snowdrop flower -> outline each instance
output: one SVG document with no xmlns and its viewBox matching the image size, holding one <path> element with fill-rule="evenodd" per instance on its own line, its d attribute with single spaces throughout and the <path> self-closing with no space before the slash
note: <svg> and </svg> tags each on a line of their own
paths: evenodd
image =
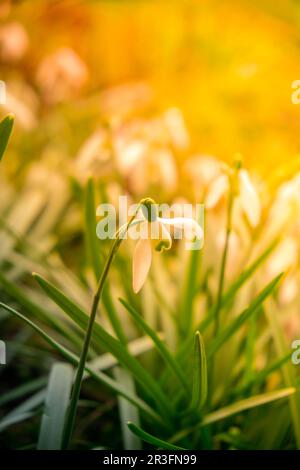
<svg viewBox="0 0 300 470">
<path fill-rule="evenodd" d="M 192 184 L 196 198 L 197 199 L 201 200 L 208 190 L 213 181 L 219 176 L 220 176 L 222 167 L 219 161 L 215 157 L 208 155 L 197 155 L 190 158 L 185 162 L 184 167 L 184 173 L 186 174 L 189 184 Z"/>
<path fill-rule="evenodd" d="M 185 123 L 183 116 L 181 112 L 178 108 L 169 108 L 164 114 L 164 120 L 170 135 L 170 137 L 175 147 L 181 150 L 184 150 L 188 148 L 190 141 L 188 132 Z"/>
<path fill-rule="evenodd" d="M 218 176 L 212 183 L 208 192 L 206 200 L 206 208 L 210 209 L 214 208 L 230 189 L 231 184 L 229 178 L 233 178 L 234 191 L 237 195 L 237 199 L 251 226 L 256 227 L 260 221 L 261 213 L 261 206 L 258 194 L 251 180 L 247 170 L 239 168 L 240 165 L 238 161 L 238 166 L 236 169 L 236 176 L 232 174 L 232 170 L 228 169 L 227 173 L 224 173 Z"/>
<path fill-rule="evenodd" d="M 98 177 L 99 176 L 103 177 L 111 174 L 113 167 L 109 138 L 107 130 L 103 128 L 99 128 L 91 135 L 88 138 L 82 145 L 79 150 L 74 165 L 75 169 L 74 173 L 79 180 L 84 181 L 91 175 Z"/>
<path fill-rule="evenodd" d="M 284 240 L 282 240 L 274 252 L 270 257 L 266 265 L 266 275 L 267 279 L 271 280 L 272 279 L 281 272 L 285 272 L 289 270 L 293 267 L 296 267 L 298 263 L 298 250 L 299 252 L 298 244 L 298 240 L 291 236 L 287 236 Z"/>
<path fill-rule="evenodd" d="M 147 277 L 152 261 L 152 256 L 153 244 L 156 251 L 170 250 L 172 244 L 172 240 L 169 229 L 172 227 L 182 230 L 187 238 L 196 238 L 203 241 L 203 231 L 199 224 L 194 219 L 185 217 L 165 218 L 159 217 L 157 206 L 152 199 L 148 198 L 141 201 L 141 209 L 135 222 L 139 230 L 137 243 L 135 247 L 133 258 L 133 289 L 136 294 L 143 286 Z"/>
</svg>

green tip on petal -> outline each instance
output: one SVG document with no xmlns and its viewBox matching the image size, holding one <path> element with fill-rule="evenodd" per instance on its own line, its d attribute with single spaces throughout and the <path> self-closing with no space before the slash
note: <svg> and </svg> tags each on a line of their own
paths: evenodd
<svg viewBox="0 0 300 470">
<path fill-rule="evenodd" d="M 170 244 L 169 242 L 165 240 L 161 240 L 155 247 L 155 251 L 160 252 L 164 251 L 169 250 L 171 245 Z"/>
</svg>

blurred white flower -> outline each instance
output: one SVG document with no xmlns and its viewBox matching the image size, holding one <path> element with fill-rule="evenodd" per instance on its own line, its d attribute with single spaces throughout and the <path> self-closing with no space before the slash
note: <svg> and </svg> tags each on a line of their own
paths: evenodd
<svg viewBox="0 0 300 470">
<path fill-rule="evenodd" d="M 17 62 L 23 57 L 27 50 L 29 45 L 29 40 L 28 35 L 24 27 L 20 23 L 16 22 L 12 22 L 1 26 L 0 31 L 0 56 L 3 61 L 8 62 Z"/>
<path fill-rule="evenodd" d="M 102 112 L 108 114 L 115 119 L 119 119 L 134 111 L 136 111 L 146 106 L 150 101 L 152 97 L 152 91 L 148 84 L 141 82 L 132 82 L 109 88 L 103 91 L 100 98 L 100 107 Z"/>
<path fill-rule="evenodd" d="M 140 194 L 146 191 L 150 185 L 159 185 L 163 186 L 165 190 L 171 192 L 175 190 L 177 183 L 177 169 L 173 153 L 168 146 L 168 135 L 165 129 L 161 125 L 161 121 L 157 119 L 147 121 L 140 118 L 129 123 L 115 127 L 113 134 L 113 148 L 117 167 L 121 174 L 127 181 L 132 192 Z"/>
<path fill-rule="evenodd" d="M 43 59 L 38 68 L 36 78 L 38 84 L 47 102 L 52 103 L 66 100 L 75 96 L 80 91 L 87 81 L 88 75 L 87 67 L 80 57 L 70 48 L 62 48 Z"/>
<path fill-rule="evenodd" d="M 222 168 L 220 163 L 215 157 L 207 155 L 197 155 L 190 158 L 185 162 L 184 167 L 184 171 L 194 188 L 194 191 L 197 197 L 203 197 L 213 180 L 215 180 L 220 174 Z"/>
<path fill-rule="evenodd" d="M 33 89 L 27 84 L 23 82 L 19 81 L 9 82 L 8 81 L 6 89 L 6 101 L 3 105 L 3 108 L 10 112 L 12 110 L 16 117 L 16 124 L 26 130 L 30 130 L 34 128 L 37 124 L 37 116 L 39 104 L 38 98 Z"/>
<path fill-rule="evenodd" d="M 236 203 L 240 205 L 248 220 L 251 226 L 255 227 L 259 224 L 261 215 L 261 203 L 256 189 L 250 178 L 248 171 L 244 169 L 239 169 L 237 172 L 237 192 Z M 219 202 L 230 190 L 230 186 L 229 175 L 224 173 L 218 176 L 212 183 L 209 188 L 205 202 L 206 209 L 213 209 Z"/>
<path fill-rule="evenodd" d="M 278 296 L 280 305 L 286 305 L 290 303 L 294 300 L 295 300 L 298 295 L 299 289 L 299 283 L 297 279 L 294 275 L 288 275 L 284 280 L 280 286 Z"/>
<path fill-rule="evenodd" d="M 280 242 L 265 264 L 265 277 L 268 283 L 270 281 L 281 272 L 288 272 L 288 275 L 284 277 L 280 285 L 278 293 L 278 298 L 281 305 L 285 305 L 291 302 L 296 297 L 299 288 L 297 280 L 295 276 L 295 271 L 297 267 L 299 259 L 299 253 L 298 240 L 292 236 L 288 236 Z"/>
<path fill-rule="evenodd" d="M 164 119 L 172 141 L 175 147 L 182 150 L 186 149 L 189 145 L 190 141 L 189 136 L 184 120 L 183 116 L 181 112 L 178 108 L 169 108 L 164 114 Z"/>
<path fill-rule="evenodd" d="M 271 238 L 278 235 L 291 228 L 291 225 L 299 227 L 300 205 L 300 172 L 295 177 L 281 185 L 278 190 L 273 204 L 270 210 L 266 226 L 267 226 L 266 237 Z"/>
<path fill-rule="evenodd" d="M 84 180 L 91 175 L 95 176 L 99 175 L 103 176 L 105 174 L 109 173 L 112 168 L 112 164 L 111 151 L 106 130 L 100 128 L 91 135 L 88 138 L 83 144 L 79 150 L 75 160 L 75 166 L 76 174 L 80 180 Z"/>
<path fill-rule="evenodd" d="M 143 158 L 147 151 L 147 142 L 143 133 L 144 122 L 139 120 L 131 123 L 119 126 L 115 130 L 113 137 L 113 143 L 117 166 L 122 175 L 126 177 L 134 168 L 137 163 Z"/>
<path fill-rule="evenodd" d="M 281 272 L 286 271 L 296 264 L 298 260 L 298 242 L 292 237 L 287 237 L 280 243 L 274 252 L 270 257 L 266 265 L 268 279 L 272 279 Z"/>
</svg>

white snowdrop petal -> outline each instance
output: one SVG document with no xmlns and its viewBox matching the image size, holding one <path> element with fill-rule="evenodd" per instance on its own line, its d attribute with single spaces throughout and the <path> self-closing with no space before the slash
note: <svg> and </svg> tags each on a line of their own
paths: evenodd
<svg viewBox="0 0 300 470">
<path fill-rule="evenodd" d="M 252 227 L 256 227 L 260 221 L 261 211 L 261 206 L 259 197 L 255 188 L 253 184 L 250 179 L 248 172 L 245 169 L 240 170 L 238 175 L 239 179 L 239 186 L 240 192 L 241 204 L 246 215 Z"/>
<path fill-rule="evenodd" d="M 164 250 L 168 250 L 171 248 L 172 244 L 172 239 L 168 229 L 158 220 L 157 220 L 151 224 L 151 238 L 157 240 L 156 249 L 156 250 L 160 251 Z"/>
<path fill-rule="evenodd" d="M 228 190 L 229 189 L 229 185 L 228 178 L 225 174 L 218 176 L 212 183 L 209 188 L 205 201 L 205 206 L 207 209 L 211 209 L 215 207 Z"/>
<path fill-rule="evenodd" d="M 135 293 L 139 292 L 146 280 L 151 264 L 152 256 L 151 241 L 148 239 L 144 239 L 140 238 L 135 247 L 133 258 L 133 289 Z"/>
<path fill-rule="evenodd" d="M 158 221 L 162 223 L 163 225 L 167 225 L 179 228 L 185 231 L 185 235 L 189 238 L 191 238 L 191 236 L 195 236 L 199 239 L 203 239 L 203 230 L 199 224 L 193 219 L 192 218 L 180 217 L 176 217 L 171 219 L 163 218 L 158 218 Z"/>
</svg>

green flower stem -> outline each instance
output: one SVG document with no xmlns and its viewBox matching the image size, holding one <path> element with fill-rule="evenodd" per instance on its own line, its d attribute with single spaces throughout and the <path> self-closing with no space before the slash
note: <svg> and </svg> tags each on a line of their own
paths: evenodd
<svg viewBox="0 0 300 470">
<path fill-rule="evenodd" d="M 228 253 L 229 244 L 229 240 L 231 232 L 232 224 L 232 212 L 233 208 L 234 196 L 232 186 L 230 190 L 228 205 L 227 210 L 227 222 L 225 242 L 221 263 L 221 266 L 219 280 L 217 297 L 215 311 L 215 321 L 214 336 L 218 335 L 220 323 L 220 314 L 224 285 L 226 265 Z"/>
<path fill-rule="evenodd" d="M 231 232 L 232 224 L 232 216 L 234 200 L 234 190 L 232 180 L 231 183 L 229 193 L 229 198 L 227 208 L 227 221 L 225 243 L 223 252 L 222 256 L 220 273 L 219 278 L 218 289 L 215 309 L 214 313 L 215 319 L 213 336 L 216 337 L 219 331 L 220 321 L 220 314 L 222 302 L 222 298 L 224 287 L 224 283 L 229 244 L 229 240 Z M 210 387 L 212 390 L 212 385 L 214 378 L 214 365 L 215 361 L 213 356 L 211 359 L 210 371 L 211 369 L 210 378 Z M 210 408 L 211 402 L 212 394 L 210 392 L 208 402 Z"/>
<path fill-rule="evenodd" d="M 67 449 L 69 447 L 74 428 L 76 414 L 83 376 L 92 334 L 93 327 L 95 320 L 99 303 L 100 302 L 105 282 L 115 255 L 122 241 L 121 234 L 123 230 L 126 233 L 130 225 L 136 216 L 136 213 L 124 227 L 121 227 L 116 234 L 116 238 L 112 244 L 107 258 L 101 275 L 99 279 L 97 289 L 94 295 L 87 329 L 85 334 L 83 348 L 81 354 L 75 379 L 73 388 L 69 407 L 65 425 L 62 445 L 63 449 Z M 138 209 L 136 211 L 137 214 Z"/>
</svg>

